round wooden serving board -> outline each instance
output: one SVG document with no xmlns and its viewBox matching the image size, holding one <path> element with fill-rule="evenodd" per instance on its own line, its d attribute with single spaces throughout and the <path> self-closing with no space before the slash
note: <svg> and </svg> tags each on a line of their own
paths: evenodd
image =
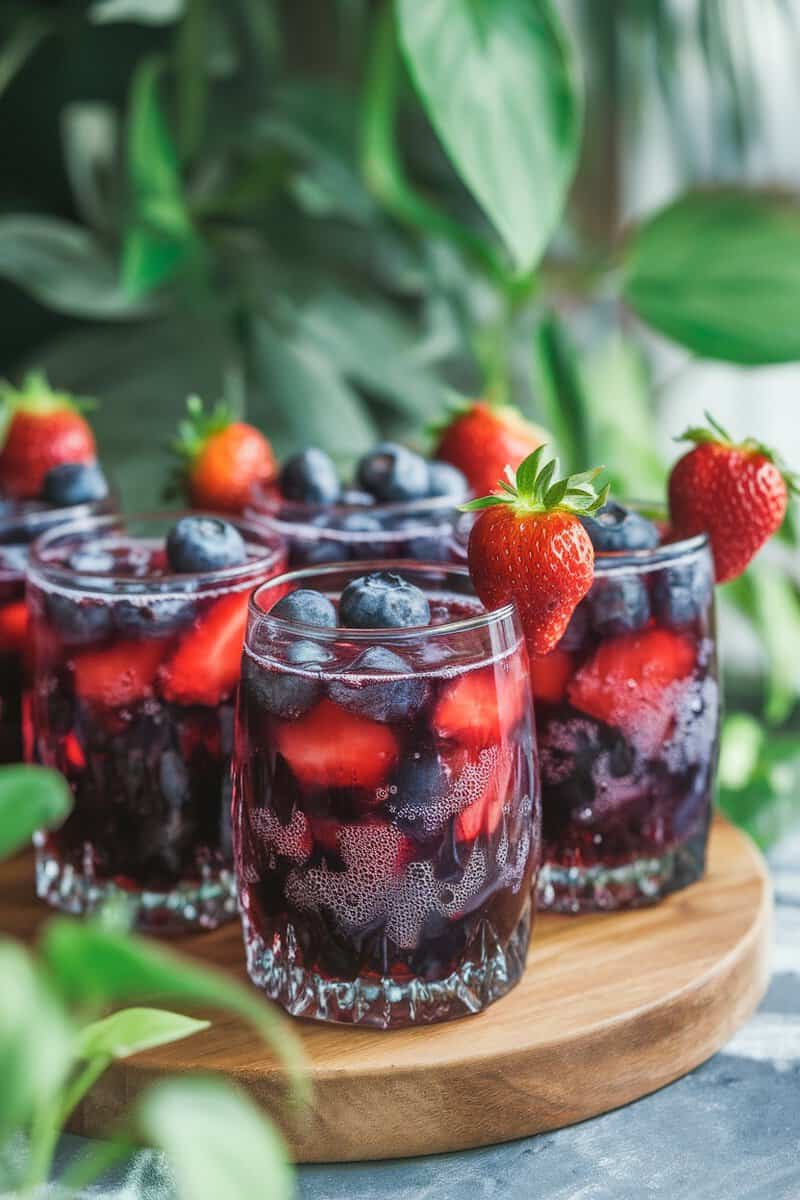
<svg viewBox="0 0 800 1200">
<path fill-rule="evenodd" d="M 484 1014 L 443 1025 L 388 1033 L 297 1021 L 310 1064 L 314 1093 L 310 1109 L 286 1119 L 286 1090 L 274 1061 L 243 1025 L 223 1015 L 209 1013 L 214 1026 L 202 1035 L 112 1066 L 84 1103 L 71 1127 L 77 1132 L 99 1135 L 145 1083 L 168 1072 L 205 1071 L 232 1077 L 280 1120 L 298 1161 L 338 1161 L 418 1155 L 496 1143 L 570 1124 L 624 1104 L 677 1079 L 716 1052 L 757 1005 L 767 983 L 771 917 L 770 888 L 762 858 L 747 838 L 720 819 L 713 828 L 707 879 L 653 908 L 611 916 L 539 917 L 525 975 L 518 987 Z M 31 937 L 47 912 L 32 897 L 32 862 L 25 855 L 0 870 L 0 926 L 17 936 Z M 236 925 L 180 941 L 182 950 L 245 978 L 240 929 Z"/>
</svg>

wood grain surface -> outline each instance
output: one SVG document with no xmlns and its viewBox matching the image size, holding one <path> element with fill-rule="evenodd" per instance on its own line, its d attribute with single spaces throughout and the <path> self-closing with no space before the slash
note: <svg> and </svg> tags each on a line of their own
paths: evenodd
<svg viewBox="0 0 800 1200">
<path fill-rule="evenodd" d="M 147 1082 L 168 1072 L 201 1071 L 227 1075 L 249 1091 L 281 1124 L 298 1161 L 317 1162 L 400 1157 L 496 1143 L 569 1124 L 625 1104 L 678 1078 L 715 1053 L 754 1009 L 766 988 L 772 912 L 770 884 L 760 854 L 742 834 L 720 819 L 713 826 L 707 878 L 654 908 L 608 916 L 538 918 L 525 976 L 516 989 L 483 1014 L 436 1027 L 384 1032 L 296 1021 L 303 1039 L 313 1083 L 312 1106 L 298 1113 L 288 1113 L 283 1081 L 273 1059 L 238 1020 L 208 1012 L 214 1026 L 204 1034 L 114 1065 L 77 1112 L 72 1130 L 95 1136 L 122 1114 L 131 1097 Z M 32 859 L 25 855 L 0 869 L 0 929 L 30 939 L 48 912 L 33 898 Z M 183 951 L 246 978 L 239 925 L 177 941 Z"/>
</svg>

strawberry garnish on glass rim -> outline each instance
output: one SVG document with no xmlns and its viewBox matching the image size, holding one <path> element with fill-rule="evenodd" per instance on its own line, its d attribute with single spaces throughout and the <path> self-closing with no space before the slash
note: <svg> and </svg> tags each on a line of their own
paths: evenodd
<svg viewBox="0 0 800 1200">
<path fill-rule="evenodd" d="M 82 413 L 95 405 L 92 401 L 78 398 L 69 392 L 53 389 L 42 371 L 31 371 L 25 376 L 22 386 L 17 388 L 0 380 L 0 492 L 15 498 L 26 499 L 39 497 L 46 473 L 51 469 L 63 463 L 93 462 L 96 457 L 96 445 L 92 431 Z"/>
<path fill-rule="evenodd" d="M 177 437 L 170 443 L 170 449 L 179 462 L 169 489 L 169 495 L 179 495 L 186 491 L 193 506 L 217 511 L 238 513 L 243 511 L 256 484 L 270 482 L 276 474 L 277 466 L 270 442 L 260 431 L 250 424 L 237 420 L 231 406 L 221 400 L 207 413 L 199 396 L 191 396 L 187 401 L 187 416 L 179 423 Z"/>
<path fill-rule="evenodd" d="M 717 583 L 724 583 L 740 575 L 761 547 L 779 528 L 785 516 L 790 494 L 798 494 L 798 477 L 787 469 L 776 452 L 752 437 L 736 443 L 730 435 L 707 411 L 708 427 L 689 428 L 677 441 L 689 441 L 694 445 L 673 467 L 669 481 L 669 506 L 673 535 L 687 537 L 707 532 L 714 560 Z"/>
<path fill-rule="evenodd" d="M 548 440 L 550 435 L 543 429 L 533 424 L 513 405 L 490 399 L 471 400 L 452 394 L 445 420 L 430 427 L 430 431 L 436 438 L 435 458 L 455 465 L 465 475 L 472 490 L 478 494 L 491 491 L 508 463 L 515 467 L 533 451 Z"/>
<path fill-rule="evenodd" d="M 542 445 L 524 460 L 515 472 L 507 467 L 507 480 L 499 482 L 498 491 L 460 506 L 465 511 L 482 510 L 471 532 L 468 550 L 470 572 L 478 596 L 487 608 L 495 608 L 513 601 L 517 607 L 530 653 L 542 655 L 553 649 L 563 635 L 577 605 L 589 591 L 594 577 L 594 548 L 580 518 L 594 515 L 607 501 L 608 486 L 599 490 L 594 484 L 603 467 L 558 479 L 558 462 L 553 458 L 542 465 L 547 447 Z"/>
</svg>

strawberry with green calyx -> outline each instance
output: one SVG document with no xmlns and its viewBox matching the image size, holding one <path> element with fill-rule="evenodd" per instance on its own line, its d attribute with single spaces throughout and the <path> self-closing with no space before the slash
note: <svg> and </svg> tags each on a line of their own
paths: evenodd
<svg viewBox="0 0 800 1200">
<path fill-rule="evenodd" d="M 493 404 L 483 400 L 475 401 L 463 400 L 452 406 L 452 415 L 446 424 L 436 430 L 438 437 L 435 453 L 437 459 L 448 462 L 460 469 L 474 492 L 480 494 L 491 491 L 508 466 L 515 467 L 534 450 L 547 441 L 549 435 L 542 429 L 527 421 L 517 409 L 510 405 Z"/>
<path fill-rule="evenodd" d="M 208 414 L 204 411 L 202 401 L 195 395 L 187 400 L 187 417 L 179 423 L 177 437 L 170 446 L 179 461 L 178 472 L 180 487 L 194 507 L 224 512 L 241 513 L 248 501 L 254 485 L 271 481 L 276 476 L 277 464 L 271 445 L 264 435 L 252 425 L 235 420 L 233 412 L 227 404 L 220 402 Z"/>
<path fill-rule="evenodd" d="M 22 387 L 18 389 L 0 382 L 0 493 L 16 499 L 32 499 L 40 496 L 45 477 L 52 468 L 67 463 L 88 463 L 96 460 L 96 445 L 92 431 L 81 412 L 92 405 L 89 401 L 80 401 L 69 393 L 52 389 L 43 372 L 31 372 L 25 377 Z"/>
<path fill-rule="evenodd" d="M 576 607 L 590 589 L 594 575 L 594 549 L 580 518 L 595 514 L 605 503 L 609 488 L 597 489 L 594 482 L 602 467 L 557 480 L 557 462 L 553 459 L 542 465 L 544 445 L 527 457 L 515 472 L 508 471 L 508 482 L 501 482 L 499 491 L 461 506 L 465 510 L 484 510 L 472 528 L 468 549 L 469 568 L 476 591 L 487 610 L 513 601 L 517 605 L 530 654 L 547 654 L 560 640 Z"/>
<path fill-rule="evenodd" d="M 692 441 L 693 447 L 673 467 L 669 481 L 669 506 L 673 537 L 687 537 L 702 533 L 708 534 L 714 559 L 717 583 L 724 583 L 740 575 L 761 547 L 781 526 L 787 510 L 789 494 L 798 492 L 797 479 L 783 465 L 775 453 L 752 438 L 736 444 L 728 433 L 706 412 L 709 427 L 691 428 L 676 441 Z"/>
</svg>

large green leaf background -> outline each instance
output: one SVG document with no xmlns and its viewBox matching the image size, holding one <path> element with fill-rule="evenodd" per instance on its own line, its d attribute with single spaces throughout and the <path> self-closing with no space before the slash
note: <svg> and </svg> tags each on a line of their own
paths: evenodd
<svg viewBox="0 0 800 1200">
<path fill-rule="evenodd" d="M 540 258 L 561 218 L 566 194 L 577 160 L 580 132 L 579 90 L 571 52 L 555 6 L 543 0 L 470 0 L 461 4 L 448 0 L 397 0 L 396 9 L 401 40 L 411 73 L 430 118 L 456 168 L 505 241 L 519 270 L 530 270 Z"/>
</svg>

